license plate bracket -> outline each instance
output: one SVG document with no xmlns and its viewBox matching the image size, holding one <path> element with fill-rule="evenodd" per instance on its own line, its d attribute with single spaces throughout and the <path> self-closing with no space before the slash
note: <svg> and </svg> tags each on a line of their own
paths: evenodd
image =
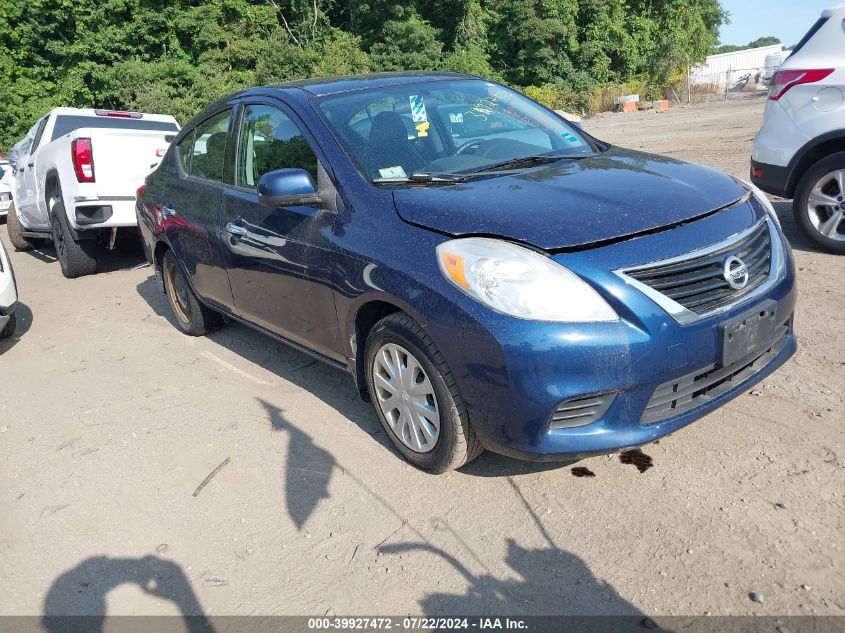
<svg viewBox="0 0 845 633">
<path fill-rule="evenodd" d="M 776 328 L 776 314 L 777 302 L 770 300 L 759 305 L 753 310 L 718 325 L 721 347 L 721 365 L 725 367 L 729 366 L 762 348 L 773 340 Z"/>
</svg>

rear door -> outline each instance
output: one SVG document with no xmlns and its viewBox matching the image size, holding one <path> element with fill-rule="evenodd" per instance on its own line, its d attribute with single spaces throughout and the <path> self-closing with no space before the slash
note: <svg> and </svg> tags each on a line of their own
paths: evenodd
<svg viewBox="0 0 845 633">
<path fill-rule="evenodd" d="M 224 190 L 224 226 L 235 231 L 225 236 L 224 243 L 236 312 L 245 318 L 273 332 L 332 358 L 341 359 L 338 328 L 333 295 L 326 272 L 331 270 L 328 240 L 333 230 L 336 213 L 326 206 L 294 206 L 271 208 L 258 204 L 257 183 L 265 172 L 283 168 L 301 168 L 309 172 L 319 190 L 328 177 L 313 147 L 313 139 L 307 136 L 292 112 L 275 102 L 262 103 L 246 103 L 241 106 L 238 129 L 238 148 L 234 163 L 235 183 Z"/>
<path fill-rule="evenodd" d="M 182 138 L 176 150 L 176 170 L 165 181 L 161 196 L 161 210 L 163 231 L 177 258 L 184 266 L 197 293 L 204 299 L 231 308 L 232 298 L 221 246 L 221 212 L 222 194 L 226 181 L 231 179 L 231 161 L 226 159 L 227 152 L 233 149 L 231 137 L 232 109 L 228 108 L 211 115 L 199 123 Z"/>
</svg>

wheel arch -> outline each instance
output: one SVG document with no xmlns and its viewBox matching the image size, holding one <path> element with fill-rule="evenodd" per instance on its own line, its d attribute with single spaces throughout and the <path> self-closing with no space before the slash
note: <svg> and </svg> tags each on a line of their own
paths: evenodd
<svg viewBox="0 0 845 633">
<path fill-rule="evenodd" d="M 161 292 L 165 292 L 162 268 L 162 264 L 165 253 L 169 250 L 172 250 L 168 243 L 162 240 L 157 240 L 154 246 L 153 253 L 153 267 L 155 276 Z"/>
<path fill-rule="evenodd" d="M 788 198 L 794 198 L 797 187 L 806 172 L 817 162 L 832 154 L 845 151 L 845 130 L 822 135 L 814 139 L 800 150 L 793 159 L 789 172 L 789 178 L 786 193 Z"/>
<path fill-rule="evenodd" d="M 375 299 L 369 300 L 360 305 L 355 312 L 351 337 L 351 348 L 354 355 L 353 360 L 354 364 L 351 368 L 359 394 L 364 401 L 370 402 L 369 392 L 366 385 L 365 372 L 365 352 L 367 339 L 374 326 L 382 319 L 392 314 L 403 312 L 415 318 L 397 303 L 382 297 Z"/>
<path fill-rule="evenodd" d="M 55 198 L 61 199 L 61 185 L 58 173 L 55 169 L 48 171 L 45 177 L 44 196 L 44 202 L 48 215 L 52 213 L 52 209 L 51 200 Z M 52 195 L 57 192 L 58 196 Z"/>
</svg>

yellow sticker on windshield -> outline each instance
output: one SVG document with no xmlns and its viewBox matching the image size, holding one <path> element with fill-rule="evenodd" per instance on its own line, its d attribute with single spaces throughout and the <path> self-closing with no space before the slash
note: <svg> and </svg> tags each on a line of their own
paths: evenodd
<svg viewBox="0 0 845 633">
<path fill-rule="evenodd" d="M 427 121 L 419 123 L 415 126 L 417 132 L 417 138 L 428 137 L 428 130 L 431 124 Z"/>
</svg>

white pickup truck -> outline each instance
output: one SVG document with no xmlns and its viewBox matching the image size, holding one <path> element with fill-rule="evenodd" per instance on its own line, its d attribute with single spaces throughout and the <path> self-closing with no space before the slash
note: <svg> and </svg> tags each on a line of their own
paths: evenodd
<svg viewBox="0 0 845 633">
<path fill-rule="evenodd" d="M 136 227 L 135 196 L 145 177 L 164 155 L 179 126 L 172 116 L 90 109 L 56 108 L 36 122 L 10 159 L 14 161 L 14 199 L 7 218 L 8 237 L 17 250 L 25 250 L 41 239 L 52 239 L 64 276 L 71 278 L 94 273 L 97 265 L 96 250 L 104 245 L 113 248 L 119 227 Z"/>
</svg>

